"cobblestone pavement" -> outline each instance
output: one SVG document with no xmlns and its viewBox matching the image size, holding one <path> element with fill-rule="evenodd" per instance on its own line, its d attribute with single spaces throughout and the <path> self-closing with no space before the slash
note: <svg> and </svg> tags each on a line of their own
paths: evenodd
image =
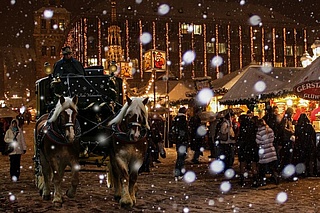
<svg viewBox="0 0 320 213">
<path fill-rule="evenodd" d="M 105 182 L 101 182 L 99 177 L 105 173 L 99 168 L 90 166 L 82 168 L 88 170 L 80 172 L 80 184 L 75 199 L 64 198 L 63 208 L 59 209 L 53 208 L 51 201 L 43 201 L 34 185 L 33 164 L 32 160 L 33 152 L 33 124 L 25 125 L 24 130 L 27 138 L 28 150 L 27 154 L 22 157 L 22 173 L 19 182 L 12 182 L 9 177 L 9 162 L 7 156 L 0 156 L 0 212 L 122 212 L 247 212 L 306 212 L 310 213 L 315 212 L 320 212 L 320 178 L 307 178 L 292 182 L 282 180 L 279 185 L 271 183 L 259 188 L 251 188 L 250 186 L 240 187 L 235 179 L 228 180 L 222 175 L 214 175 L 209 172 L 210 161 L 207 156 L 210 154 L 206 150 L 200 160 L 200 164 L 191 164 L 188 158 L 186 162 L 186 170 L 195 175 L 195 181 L 190 181 L 193 175 L 189 176 L 190 184 L 183 180 L 175 181 L 173 175 L 173 171 L 176 154 L 173 148 L 167 149 L 167 159 L 160 159 L 161 163 L 157 164 L 151 168 L 151 173 L 142 173 L 138 179 L 139 189 L 136 206 L 129 210 L 120 210 L 119 205 L 114 201 L 112 189 L 107 188 Z M 65 190 L 70 181 L 70 173 L 66 173 L 65 181 L 62 186 Z M 235 163 L 235 173 L 239 170 Z M 224 190 L 230 184 L 230 190 Z M 96 172 L 88 171 L 95 168 Z"/>
</svg>

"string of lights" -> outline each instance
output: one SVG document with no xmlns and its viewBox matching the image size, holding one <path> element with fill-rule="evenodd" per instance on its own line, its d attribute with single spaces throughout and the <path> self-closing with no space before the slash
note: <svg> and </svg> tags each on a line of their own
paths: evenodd
<svg viewBox="0 0 320 213">
<path fill-rule="evenodd" d="M 239 53 L 240 57 L 239 64 L 241 70 L 243 66 L 243 55 L 242 57 L 243 51 L 243 47 L 242 32 L 242 28 L 243 27 L 239 26 L 239 35 L 238 33 L 239 37 Z"/>
<path fill-rule="evenodd" d="M 227 28 L 227 46 L 228 44 L 227 48 L 228 46 L 227 50 L 228 60 L 227 58 L 228 64 L 228 73 L 231 73 L 231 35 L 230 37 L 231 33 L 230 26 L 228 23 Z"/>
<path fill-rule="evenodd" d="M 204 76 L 207 76 L 208 75 L 207 68 L 207 50 L 206 46 L 207 42 L 207 33 L 206 24 L 203 24 L 203 34 L 204 34 L 203 38 L 203 42 L 204 56 L 203 55 L 204 59 L 203 61 L 204 63 Z"/>
<path fill-rule="evenodd" d="M 283 28 L 283 48 L 284 46 L 283 51 L 284 51 L 283 54 L 283 66 L 285 66 L 286 68 L 287 64 L 287 60 L 286 58 L 287 54 L 286 50 L 287 46 L 286 37 L 287 39 L 286 32 L 286 28 Z"/>
</svg>

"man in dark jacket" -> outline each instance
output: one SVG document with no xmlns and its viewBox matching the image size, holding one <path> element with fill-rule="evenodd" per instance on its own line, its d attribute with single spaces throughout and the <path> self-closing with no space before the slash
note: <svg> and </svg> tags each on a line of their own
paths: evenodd
<svg viewBox="0 0 320 213">
<path fill-rule="evenodd" d="M 54 77 L 57 77 L 70 74 L 81 75 L 85 75 L 85 71 L 83 65 L 77 60 L 72 57 L 72 51 L 69 45 L 65 47 L 63 47 L 62 50 L 63 58 L 58 61 L 54 64 L 54 74 L 53 72 Z"/>
<path fill-rule="evenodd" d="M 180 108 L 178 114 L 174 119 L 173 124 L 171 129 L 174 140 L 176 144 L 177 158 L 175 168 L 175 177 L 178 178 L 182 178 L 185 172 L 184 169 L 185 158 L 186 158 L 188 146 L 188 123 L 186 115 L 187 110 L 185 107 L 181 107 L 183 108 Z"/>
</svg>

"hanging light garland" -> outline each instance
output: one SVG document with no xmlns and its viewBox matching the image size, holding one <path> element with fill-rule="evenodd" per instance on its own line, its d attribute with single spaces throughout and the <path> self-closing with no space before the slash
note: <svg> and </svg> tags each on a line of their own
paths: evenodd
<svg viewBox="0 0 320 213">
<path fill-rule="evenodd" d="M 282 50 L 284 50 L 283 57 L 283 66 L 285 67 L 287 66 L 286 55 L 287 57 L 286 50 L 287 44 L 286 39 L 287 35 L 286 37 L 286 28 L 283 28 L 283 45 L 284 49 Z"/>
<path fill-rule="evenodd" d="M 243 27 L 239 26 L 239 33 L 238 31 L 239 39 L 239 55 L 240 57 L 239 64 L 241 70 L 243 66 L 243 55 L 242 57 L 243 52 L 243 48 L 242 33 L 242 28 Z"/>
<path fill-rule="evenodd" d="M 207 76 L 208 75 L 207 70 L 207 50 L 206 46 L 207 42 L 206 38 L 207 36 L 206 28 L 206 24 L 203 24 L 203 40 L 204 56 L 203 54 L 204 60 L 203 59 L 204 63 L 204 67 L 203 65 L 204 69 L 204 76 Z"/>
</svg>

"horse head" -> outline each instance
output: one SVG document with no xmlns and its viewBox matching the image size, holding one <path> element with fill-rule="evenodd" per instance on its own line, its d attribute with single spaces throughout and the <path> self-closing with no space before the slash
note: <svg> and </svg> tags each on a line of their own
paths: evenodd
<svg viewBox="0 0 320 213">
<path fill-rule="evenodd" d="M 128 125 L 128 135 L 131 141 L 138 141 L 142 136 L 142 131 L 143 127 L 147 127 L 148 129 L 150 128 L 148 124 L 148 115 L 145 106 L 148 102 L 148 98 L 143 98 L 145 99 L 139 98 L 132 98 L 132 99 L 127 96 L 126 97 L 127 102 L 128 104 L 128 108 L 125 117 L 126 124 Z"/>
<path fill-rule="evenodd" d="M 76 96 L 72 98 L 66 97 L 61 96 L 58 102 L 52 115 L 48 121 L 50 123 L 54 125 L 53 129 L 57 129 L 60 134 L 64 136 L 65 140 L 69 142 L 69 143 L 73 143 L 76 138 L 77 131 L 76 128 L 77 128 L 76 123 L 77 122 L 76 117 L 78 112 L 77 109 L 78 97 Z"/>
<path fill-rule="evenodd" d="M 118 124 L 117 125 L 119 126 L 117 131 L 125 133 L 129 141 L 135 142 L 146 136 L 146 129 L 150 129 L 148 122 L 148 116 L 147 111 L 145 106 L 148 102 L 148 98 L 144 98 L 136 97 L 128 98 L 130 97 L 126 96 L 127 101 L 122 108 L 117 116 L 110 121 L 108 125 Z"/>
</svg>

